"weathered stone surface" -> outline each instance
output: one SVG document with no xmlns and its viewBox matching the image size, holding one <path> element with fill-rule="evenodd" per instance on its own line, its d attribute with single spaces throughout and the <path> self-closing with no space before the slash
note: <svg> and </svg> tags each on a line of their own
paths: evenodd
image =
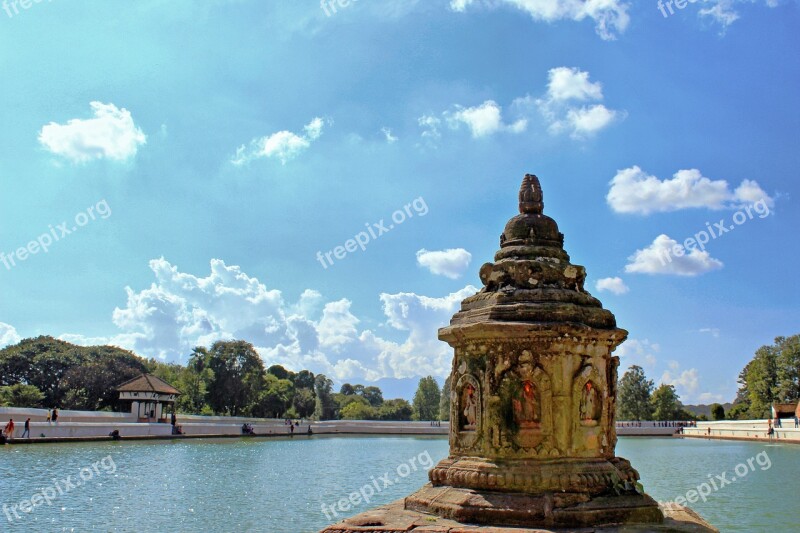
<svg viewBox="0 0 800 533">
<path fill-rule="evenodd" d="M 708 524 L 691 510 L 676 504 L 670 504 L 659 508 L 664 517 L 663 523 L 657 524 L 585 527 L 547 528 L 505 527 L 470 525 L 433 515 L 407 510 L 401 500 L 327 527 L 322 533 L 408 532 L 419 533 L 596 533 L 718 533 L 718 530 Z M 366 521 L 373 525 L 364 524 L 363 516 L 369 517 Z"/>
</svg>

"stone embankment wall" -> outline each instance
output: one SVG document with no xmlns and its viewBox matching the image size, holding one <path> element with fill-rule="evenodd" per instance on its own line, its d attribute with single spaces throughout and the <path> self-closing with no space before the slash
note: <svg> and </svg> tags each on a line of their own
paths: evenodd
<svg viewBox="0 0 800 533">
<path fill-rule="evenodd" d="M 684 428 L 683 437 L 741 440 L 749 440 L 767 442 L 771 441 L 768 432 L 768 420 L 747 420 L 745 421 L 732 421 L 698 422 L 696 428 Z M 794 419 L 785 419 L 781 421 L 783 427 L 776 428 L 772 438 L 773 442 L 779 442 L 800 443 L 800 429 L 794 427 Z"/>
<path fill-rule="evenodd" d="M 25 419 L 31 417 L 31 436 L 34 440 L 45 439 L 107 437 L 113 430 L 119 430 L 121 437 L 171 437 L 173 427 L 168 423 L 139 423 L 134 415 L 127 413 L 73 411 L 59 411 L 58 423 L 46 422 L 48 411 L 44 409 L 14 408 L 0 407 L 0 428 L 13 418 L 16 426 L 14 438 L 21 439 Z M 179 415 L 177 421 L 185 436 L 191 437 L 208 436 L 241 436 L 241 426 L 246 423 L 252 425 L 256 434 L 278 436 L 290 434 L 290 427 L 281 419 L 186 415 Z M 443 422 L 440 426 L 433 426 L 428 422 L 341 421 L 302 421 L 295 429 L 295 434 L 306 434 L 310 425 L 314 434 L 395 434 L 418 435 L 448 435 L 448 424 Z"/>
</svg>

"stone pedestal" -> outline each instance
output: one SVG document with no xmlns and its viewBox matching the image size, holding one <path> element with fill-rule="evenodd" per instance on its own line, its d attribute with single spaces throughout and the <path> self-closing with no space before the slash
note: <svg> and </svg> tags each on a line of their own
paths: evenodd
<svg viewBox="0 0 800 533">
<path fill-rule="evenodd" d="M 643 528 L 624 531 L 670 531 L 659 527 L 666 519 L 662 508 L 642 490 L 638 474 L 626 460 L 616 456 L 615 410 L 618 360 L 612 353 L 627 337 L 627 332 L 617 327 L 614 315 L 584 289 L 585 268 L 571 263 L 555 220 L 543 214 L 543 196 L 538 177 L 526 174 L 519 193 L 519 214 L 509 220 L 500 238 L 500 247 L 494 261 L 480 268 L 481 292 L 465 299 L 449 325 L 439 331 L 439 338 L 454 347 L 450 400 L 450 456 L 430 470 L 430 483 L 404 500 L 403 509 L 415 517 L 437 517 L 463 524 L 535 528 L 585 528 L 635 526 Z M 384 529 L 360 529 L 356 531 L 389 531 Z"/>
</svg>

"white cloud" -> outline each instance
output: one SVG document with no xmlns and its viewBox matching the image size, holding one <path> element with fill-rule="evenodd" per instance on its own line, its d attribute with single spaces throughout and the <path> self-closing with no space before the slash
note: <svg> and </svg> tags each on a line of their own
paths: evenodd
<svg viewBox="0 0 800 533">
<path fill-rule="evenodd" d="M 13 345 L 20 342 L 21 338 L 14 327 L 8 324 L 0 322 L 0 349 L 10 345 Z"/>
<path fill-rule="evenodd" d="M 639 166 L 619 170 L 611 182 L 611 186 L 606 198 L 607 202 L 614 211 L 621 213 L 649 214 L 653 212 L 665 212 L 693 208 L 724 209 L 749 204 L 762 200 L 771 207 L 775 202 L 755 181 L 745 180 L 732 192 L 726 180 L 712 180 L 702 175 L 698 169 L 681 170 L 675 173 L 672 179 L 661 180 L 644 172 Z"/>
<path fill-rule="evenodd" d="M 646 248 L 637 251 L 628 258 L 629 262 L 624 269 L 629 273 L 660 274 L 671 274 L 685 276 L 694 276 L 722 268 L 724 263 L 711 257 L 709 253 L 696 247 L 690 250 L 685 248 L 676 241 L 665 234 L 661 234 Z M 675 254 L 677 249 L 682 255 Z"/>
<path fill-rule="evenodd" d="M 470 263 L 472 256 L 468 251 L 462 248 L 437 251 L 430 251 L 423 249 L 417 251 L 416 256 L 418 265 L 426 268 L 434 274 L 446 276 L 451 279 L 456 279 L 462 276 Z"/>
<path fill-rule="evenodd" d="M 712 393 L 708 392 L 705 392 L 698 395 L 697 400 L 700 404 L 724 403 L 725 397 L 721 394 Z"/>
<path fill-rule="evenodd" d="M 620 357 L 621 363 L 627 367 L 634 365 L 641 366 L 645 368 L 652 369 L 655 367 L 657 360 L 655 353 L 660 352 L 660 345 L 656 343 L 652 343 L 648 340 L 627 339 L 616 351 L 616 355 Z"/>
<path fill-rule="evenodd" d="M 629 287 L 626 286 L 623 280 L 619 277 L 600 278 L 596 283 L 596 289 L 599 291 L 608 291 L 618 295 L 624 294 L 629 292 Z"/>
<path fill-rule="evenodd" d="M 155 278 L 149 288 L 139 291 L 127 288 L 127 305 L 114 310 L 113 321 L 122 333 L 107 339 L 90 339 L 77 335 L 64 335 L 72 342 L 87 344 L 112 344 L 133 350 L 143 356 L 173 361 L 185 360 L 194 346 L 207 346 L 218 340 L 243 339 L 253 343 L 268 365 L 281 364 L 295 370 L 306 368 L 316 373 L 324 373 L 338 380 L 376 380 L 384 377 L 405 378 L 431 374 L 443 378 L 449 371 L 453 350 L 437 339 L 437 328 L 446 325 L 463 298 L 478 292 L 477 288 L 470 286 L 444 297 L 436 298 L 407 293 L 380 294 L 387 327 L 403 339 L 398 342 L 384 338 L 374 331 L 360 328 L 361 321 L 351 312 L 351 302 L 346 299 L 326 302 L 320 293 L 311 289 L 305 290 L 297 302 L 287 302 L 281 291 L 268 287 L 236 266 L 229 266 L 219 259 L 212 260 L 210 274 L 204 277 L 184 273 L 162 258 L 149 262 Z"/>
<path fill-rule="evenodd" d="M 661 383 L 675 386 L 677 392 L 681 398 L 682 402 L 687 403 L 693 401 L 700 385 L 698 371 L 695 367 L 687 370 L 679 371 L 679 369 L 665 370 L 661 377 Z"/>
<path fill-rule="evenodd" d="M 458 128 L 459 123 L 466 124 L 474 138 L 486 137 L 502 131 L 509 131 L 513 133 L 523 133 L 527 127 L 527 120 L 523 119 L 518 120 L 512 124 L 508 125 L 503 122 L 502 113 L 502 109 L 495 101 L 488 100 L 478 106 L 465 108 L 460 106 L 456 106 L 456 110 L 447 116 L 448 122 L 453 129 Z"/>
<path fill-rule="evenodd" d="M 381 130 L 384 136 L 387 143 L 392 144 L 398 141 L 398 137 L 394 136 L 391 129 L 387 127 L 383 127 Z"/>
<path fill-rule="evenodd" d="M 109 159 L 119 161 L 125 161 L 136 155 L 139 146 L 146 143 L 146 137 L 142 130 L 135 125 L 130 112 L 124 108 L 120 109 L 113 104 L 106 104 L 96 101 L 90 103 L 94 118 L 87 119 L 71 119 L 66 124 L 50 123 L 42 127 L 38 137 L 39 142 L 49 151 L 79 164 L 98 159 Z"/>
<path fill-rule="evenodd" d="M 253 139 L 249 146 L 241 145 L 232 159 L 233 164 L 239 166 L 259 158 L 277 158 L 284 165 L 310 148 L 312 142 L 318 139 L 322 134 L 325 124 L 322 118 L 316 116 L 304 128 L 304 134 L 300 135 L 286 130 L 280 131 L 264 137 Z"/>
<path fill-rule="evenodd" d="M 587 104 L 587 102 L 598 102 L 603 100 L 602 84 L 598 82 L 591 82 L 589 73 L 576 68 L 558 67 L 549 70 L 547 91 L 544 97 L 535 100 L 536 107 L 549 124 L 549 131 L 554 135 L 569 131 L 571 137 L 577 139 L 587 138 L 604 129 L 616 120 L 624 117 L 624 113 L 610 109 L 599 103 Z M 530 105 L 531 101 L 530 96 L 514 102 L 521 106 Z"/>
<path fill-rule="evenodd" d="M 605 40 L 611 40 L 627 28 L 630 18 L 627 12 L 629 5 L 621 0 L 497 0 L 501 3 L 515 7 L 527 13 L 536 21 L 553 22 L 560 20 L 566 20 L 581 21 L 588 18 L 594 21 L 598 35 Z M 451 9 L 458 12 L 463 12 L 472 4 L 481 3 L 493 6 L 496 2 L 473 0 L 451 0 L 450 5 Z"/>
<path fill-rule="evenodd" d="M 757 0 L 702 0 L 703 5 L 707 6 L 699 10 L 699 16 L 708 18 L 721 26 L 721 34 L 724 35 L 728 27 L 736 21 L 740 19 L 740 15 L 736 8 L 736 4 L 748 4 L 761 3 Z M 780 4 L 780 0 L 766 0 L 762 3 L 768 7 L 772 8 L 776 7 Z"/>
<path fill-rule="evenodd" d="M 486 100 L 482 104 L 471 107 L 466 107 L 456 104 L 452 109 L 442 113 L 442 120 L 434 115 L 424 115 L 418 118 L 418 123 L 423 130 L 422 137 L 430 142 L 438 140 L 441 136 L 440 126 L 444 121 L 451 130 L 457 130 L 463 125 L 469 129 L 473 138 L 477 139 L 491 136 L 501 132 L 508 132 L 514 134 L 522 133 L 527 130 L 528 120 L 522 117 L 511 123 L 504 122 L 502 107 L 492 100 Z"/>
<path fill-rule="evenodd" d="M 719 338 L 720 334 L 720 329 L 718 328 L 702 328 L 697 331 L 700 333 L 707 333 L 711 335 L 715 338 Z"/>
</svg>

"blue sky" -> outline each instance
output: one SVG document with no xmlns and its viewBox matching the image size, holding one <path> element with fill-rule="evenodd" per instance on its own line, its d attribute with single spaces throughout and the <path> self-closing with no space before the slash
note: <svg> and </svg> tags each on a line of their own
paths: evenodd
<svg viewBox="0 0 800 533">
<path fill-rule="evenodd" d="M 611 309 L 631 337 L 619 351 L 625 366 L 639 363 L 656 382 L 674 383 L 685 402 L 732 401 L 738 373 L 757 348 L 778 336 L 798 333 L 797 238 L 797 170 L 800 166 L 800 36 L 800 4 L 795 0 L 700 0 L 683 6 L 620 0 L 359 0 L 344 4 L 312 1 L 90 2 L 47 1 L 0 4 L 1 120 L 0 147 L 0 346 L 45 333 L 81 344 L 114 343 L 150 357 L 184 362 L 192 347 L 223 338 L 245 338 L 256 345 L 266 362 L 327 373 L 339 383 L 377 381 L 389 395 L 411 396 L 419 375 L 447 375 L 452 351 L 435 337 L 463 299 L 481 286 L 476 271 L 493 257 L 504 222 L 516 213 L 516 191 L 526 171 L 539 175 L 545 192 L 545 212 L 557 220 L 574 263 L 587 266 L 587 288 Z M 705 231 L 704 250 L 685 241 Z M 707 231 L 720 223 L 730 230 L 714 239 Z"/>
</svg>

